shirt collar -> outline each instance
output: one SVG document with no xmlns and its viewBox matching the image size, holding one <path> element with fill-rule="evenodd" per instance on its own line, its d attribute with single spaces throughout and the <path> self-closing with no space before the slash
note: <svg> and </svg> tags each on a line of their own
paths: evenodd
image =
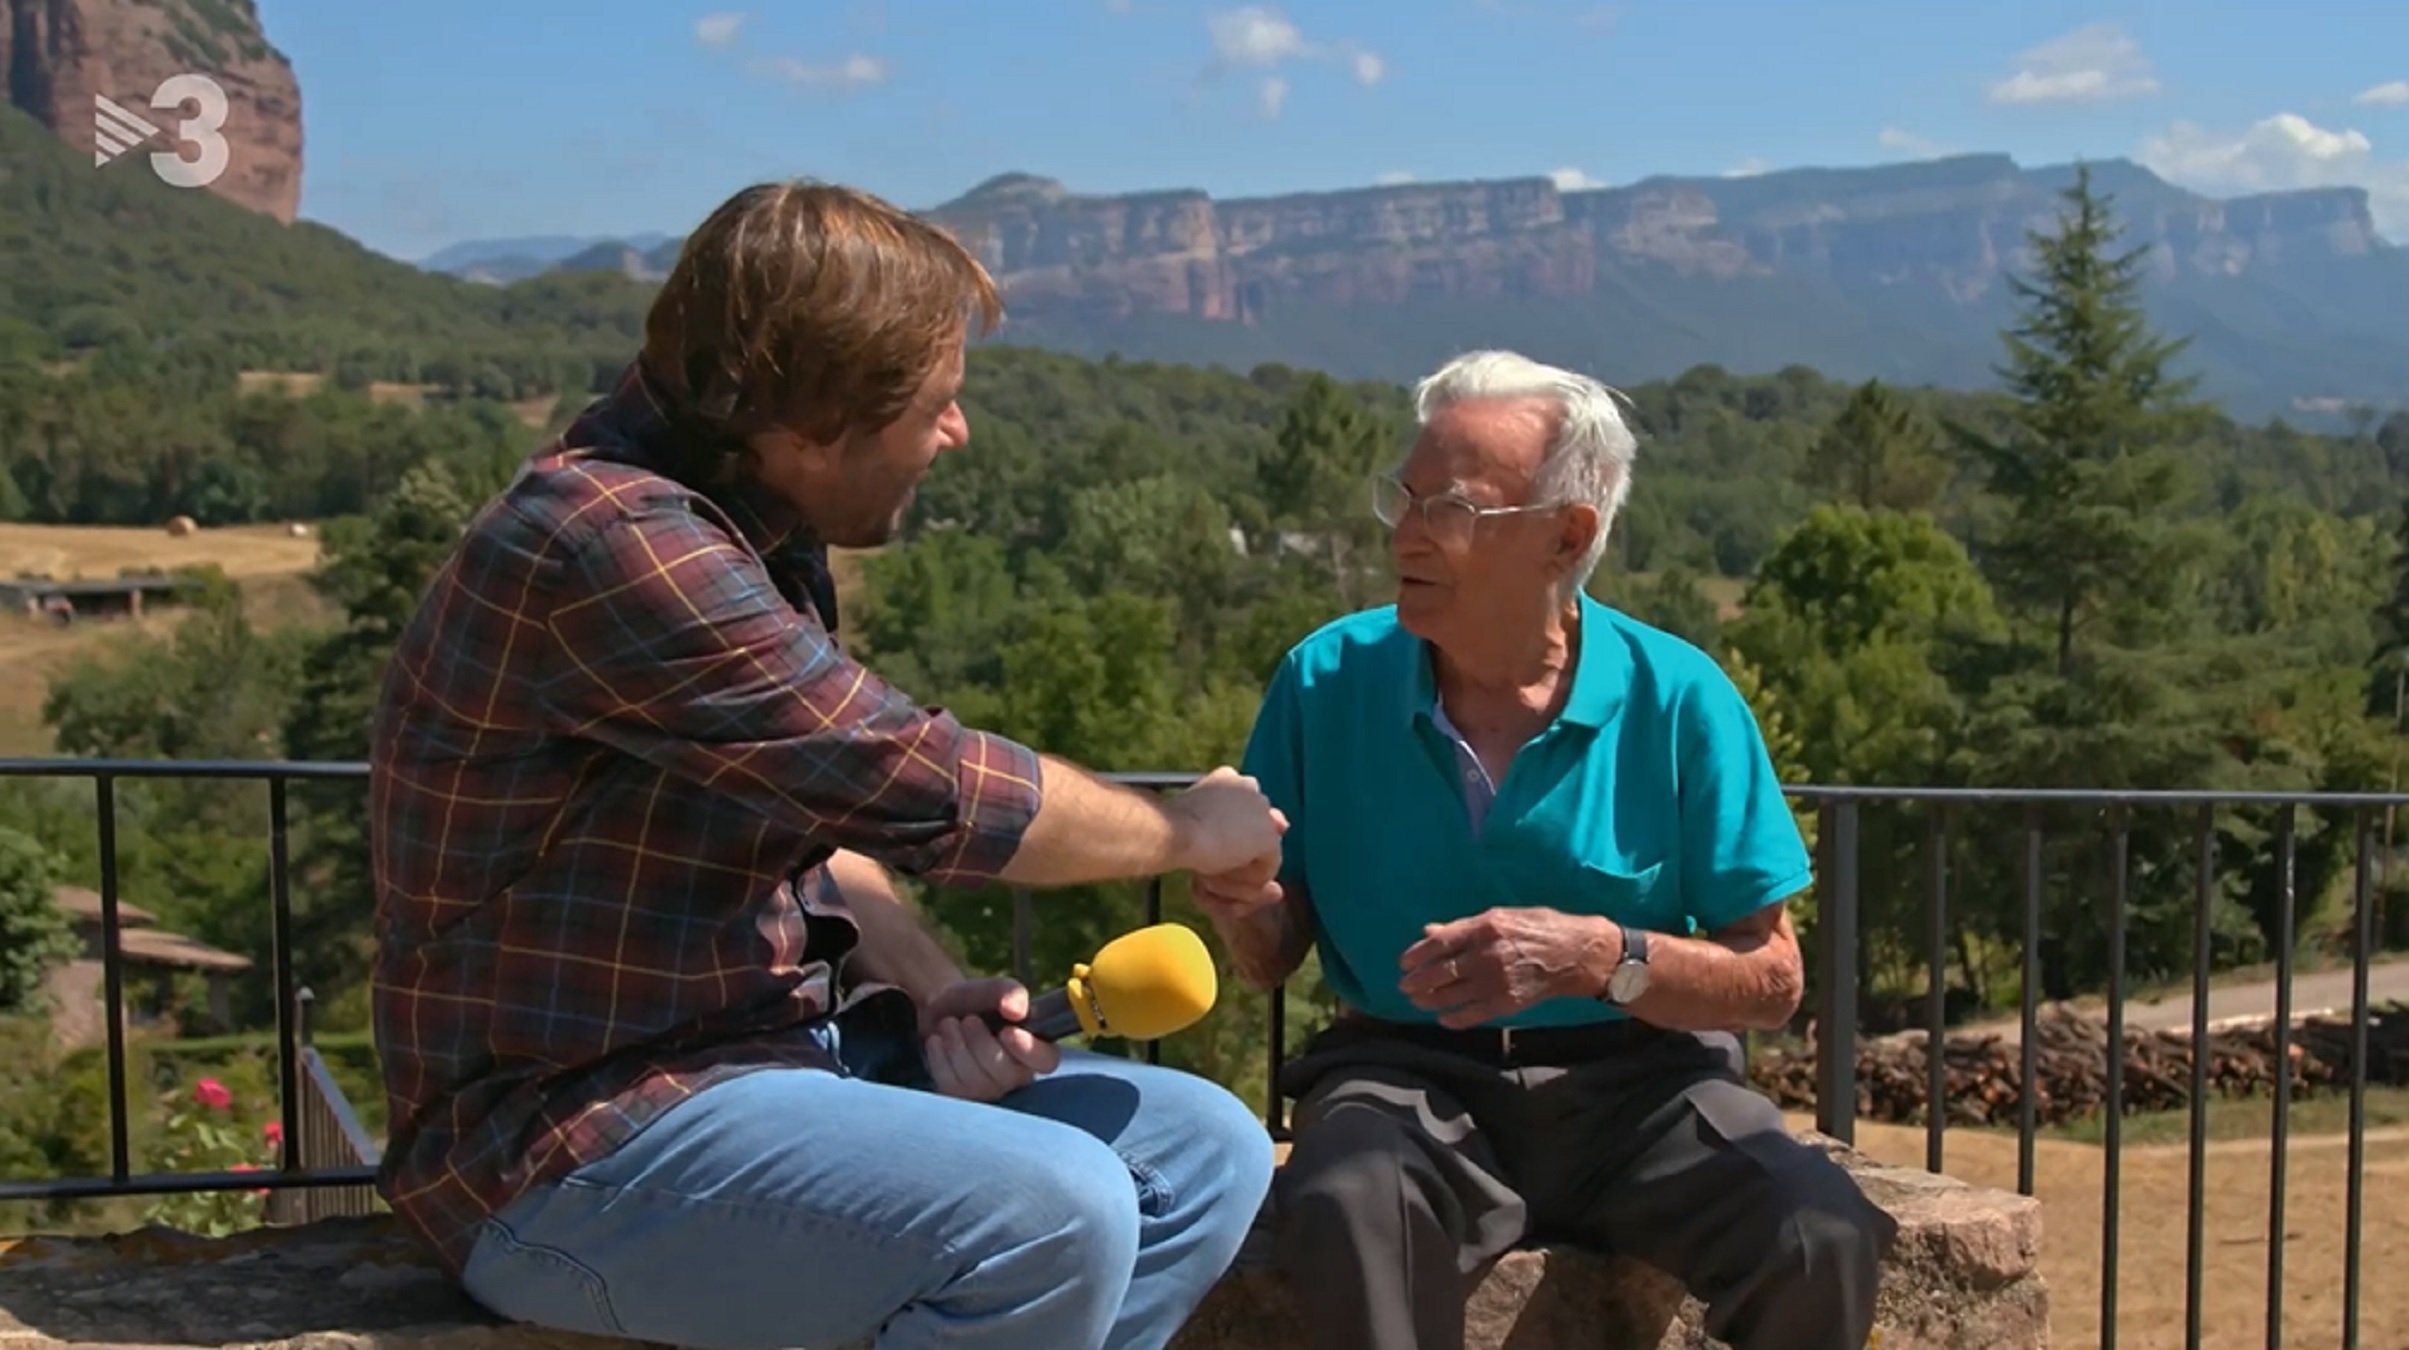
<svg viewBox="0 0 2409 1350">
<path fill-rule="evenodd" d="M 1569 692 L 1555 722 L 1598 729 L 1617 716 L 1627 697 L 1631 670 L 1630 654 L 1612 632 L 1607 608 L 1584 592 L 1579 603 L 1578 655 Z M 1428 717 L 1439 707 L 1432 654 L 1426 641 L 1416 640 L 1412 644 L 1410 714 Z"/>
<path fill-rule="evenodd" d="M 739 470 L 741 459 L 734 439 L 685 415 L 639 360 L 630 363 L 602 401 L 582 415 L 565 440 L 569 445 L 651 469 L 697 492 L 720 508 L 773 571 L 799 576 L 824 626 L 833 633 L 839 621 L 825 545 L 813 534 L 792 505 Z"/>
</svg>

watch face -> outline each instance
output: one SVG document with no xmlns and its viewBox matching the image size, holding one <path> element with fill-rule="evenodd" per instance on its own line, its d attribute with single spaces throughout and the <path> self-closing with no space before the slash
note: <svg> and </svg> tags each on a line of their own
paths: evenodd
<svg viewBox="0 0 2409 1350">
<path fill-rule="evenodd" d="M 1610 996 L 1618 1003 L 1628 1003 L 1635 1000 L 1645 992 L 1648 983 L 1649 967 L 1642 962 L 1624 962 L 1617 967 L 1610 978 L 1609 987 Z"/>
</svg>

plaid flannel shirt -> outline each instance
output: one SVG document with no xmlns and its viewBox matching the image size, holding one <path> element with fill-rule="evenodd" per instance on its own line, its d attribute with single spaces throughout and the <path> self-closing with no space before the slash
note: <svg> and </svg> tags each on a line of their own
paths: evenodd
<svg viewBox="0 0 2409 1350">
<path fill-rule="evenodd" d="M 373 725 L 370 798 L 376 902 L 374 1017 L 392 1124 L 378 1185 L 396 1212 L 457 1272 L 490 1215 L 525 1190 L 603 1155 L 659 1113 L 712 1083 L 758 1068 L 835 1066 L 810 1029 L 843 999 L 838 970 L 859 931 L 821 864 L 839 846 L 943 884 L 981 884 L 1007 863 L 1039 802 L 1039 762 L 1030 750 L 909 702 L 839 650 L 826 554 L 782 504 L 740 486 L 689 486 L 680 467 L 689 436 L 675 426 L 638 367 L 527 463 L 510 488 L 480 512 L 430 586 L 387 668 Z"/>
</svg>

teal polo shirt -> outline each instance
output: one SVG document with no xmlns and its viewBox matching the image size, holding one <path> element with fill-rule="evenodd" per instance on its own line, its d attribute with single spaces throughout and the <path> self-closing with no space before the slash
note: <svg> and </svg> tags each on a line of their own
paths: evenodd
<svg viewBox="0 0 2409 1350">
<path fill-rule="evenodd" d="M 1490 798 L 1442 717 L 1427 645 L 1398 624 L 1393 605 L 1342 617 L 1311 634 L 1286 655 L 1270 683 L 1243 764 L 1288 819 L 1281 879 L 1308 895 L 1325 981 L 1351 1006 L 1394 1022 L 1436 1022 L 1398 990 L 1400 957 L 1428 924 L 1468 917 L 1496 907 L 1547 907 L 1677 935 L 1715 931 L 1810 885 L 1811 863 L 1752 711 L 1720 666 L 1696 647 L 1584 597 L 1571 688 L 1556 719 L 1520 749 Z M 1593 998 L 1556 998 L 1493 1025 L 1561 1027 L 1628 1015 Z"/>
</svg>

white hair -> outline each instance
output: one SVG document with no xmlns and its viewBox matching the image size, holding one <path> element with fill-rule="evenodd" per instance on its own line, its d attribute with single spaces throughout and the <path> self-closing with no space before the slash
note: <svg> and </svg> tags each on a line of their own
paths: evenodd
<svg viewBox="0 0 2409 1350">
<path fill-rule="evenodd" d="M 1548 365 L 1511 351 L 1485 350 L 1462 353 L 1419 382 L 1415 390 L 1416 421 L 1424 426 L 1450 405 L 1474 400 L 1535 399 L 1549 403 L 1557 413 L 1555 429 L 1533 481 L 1532 504 L 1586 503 L 1599 512 L 1599 529 L 1566 585 L 1568 594 L 1579 594 L 1602 559 L 1611 529 L 1628 495 L 1637 442 L 1615 401 L 1626 396 L 1594 378 Z"/>
</svg>

